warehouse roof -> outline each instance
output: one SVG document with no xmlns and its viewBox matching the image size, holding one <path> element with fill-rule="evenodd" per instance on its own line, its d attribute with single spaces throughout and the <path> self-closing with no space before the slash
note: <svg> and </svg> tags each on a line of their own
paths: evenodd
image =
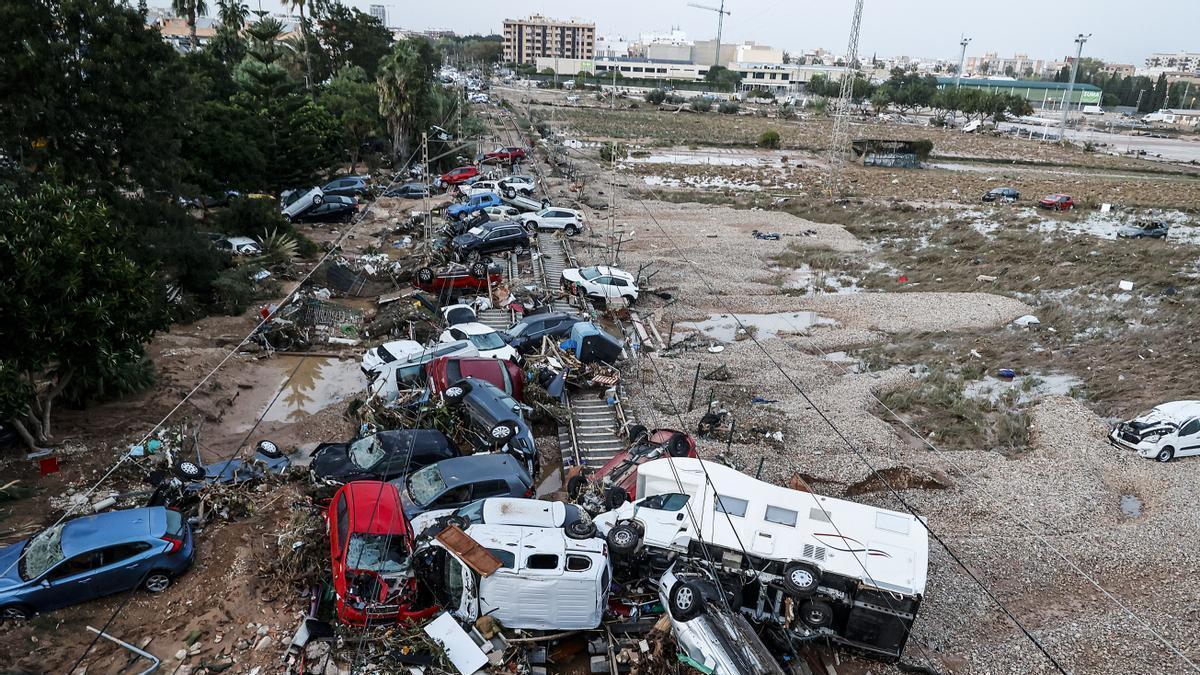
<svg viewBox="0 0 1200 675">
<path fill-rule="evenodd" d="M 1012 88 L 1060 90 L 1066 90 L 1069 83 L 1052 81 L 1008 79 L 971 78 L 963 78 L 960 82 L 961 86 L 979 87 Z M 1102 91 L 1095 85 L 1076 82 L 1073 89 L 1080 91 Z M 952 77 L 937 77 L 938 85 L 953 85 L 956 79 Z"/>
</svg>

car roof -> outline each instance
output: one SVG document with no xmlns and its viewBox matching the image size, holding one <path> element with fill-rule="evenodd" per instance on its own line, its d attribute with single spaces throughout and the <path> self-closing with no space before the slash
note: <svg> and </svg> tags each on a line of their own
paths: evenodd
<svg viewBox="0 0 1200 675">
<path fill-rule="evenodd" d="M 526 323 L 524 324 L 539 322 L 552 318 L 560 319 L 563 318 L 578 318 L 574 314 L 567 312 L 545 312 L 526 316 L 516 323 Z"/>
<path fill-rule="evenodd" d="M 68 557 L 101 547 L 150 536 L 158 536 L 165 532 L 166 520 L 165 508 L 160 506 L 111 511 L 69 520 L 62 530 L 61 545 L 64 556 Z"/>
<path fill-rule="evenodd" d="M 567 511 L 565 503 L 526 498 L 502 497 L 494 497 L 483 500 L 483 521 L 490 525 L 511 525 L 553 528 L 560 527 L 565 520 Z"/>
<path fill-rule="evenodd" d="M 491 382 L 488 378 L 503 377 L 501 373 L 511 361 L 485 357 L 451 357 L 444 357 L 448 361 L 452 360 L 458 363 L 461 377 L 479 379 Z"/>
<path fill-rule="evenodd" d="M 477 322 L 466 322 L 454 325 L 452 328 L 459 330 L 468 335 L 484 335 L 497 332 L 495 328 L 486 325 L 476 321 Z"/>
<path fill-rule="evenodd" d="M 354 526 L 352 532 L 372 534 L 394 534 L 407 532 L 408 528 L 398 490 L 395 485 L 380 481 L 354 481 L 343 486 L 338 492 L 346 496 L 348 506 Z"/>
<path fill-rule="evenodd" d="M 224 240 L 233 245 L 257 244 L 258 242 L 251 238 L 242 236 L 235 236 L 231 237 L 224 237 Z"/>
<path fill-rule="evenodd" d="M 617 268 L 606 266 L 593 266 L 599 271 L 601 275 L 619 277 L 631 281 L 635 280 L 634 279 L 633 275 L 623 270 Z"/>
<path fill-rule="evenodd" d="M 508 453 L 485 453 L 440 460 L 436 464 L 447 486 L 456 486 L 490 479 L 500 479 L 509 476 L 522 477 L 524 484 L 530 484 L 530 480 L 521 464 Z"/>
</svg>

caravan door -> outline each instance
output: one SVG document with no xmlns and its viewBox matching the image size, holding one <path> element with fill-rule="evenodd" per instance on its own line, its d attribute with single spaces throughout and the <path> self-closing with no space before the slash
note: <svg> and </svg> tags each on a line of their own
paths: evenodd
<svg viewBox="0 0 1200 675">
<path fill-rule="evenodd" d="M 691 500 L 688 495 L 679 493 L 665 493 L 645 498 L 636 504 L 636 510 L 633 518 L 644 526 L 644 539 L 647 544 L 662 548 L 669 548 L 681 540 L 685 548 L 687 541 L 695 534 L 692 521 L 687 508 Z"/>
</svg>

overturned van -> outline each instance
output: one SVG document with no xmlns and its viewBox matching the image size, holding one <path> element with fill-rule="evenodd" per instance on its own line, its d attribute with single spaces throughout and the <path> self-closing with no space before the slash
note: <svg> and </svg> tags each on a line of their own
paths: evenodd
<svg viewBox="0 0 1200 675">
<path fill-rule="evenodd" d="M 714 561 L 721 582 L 741 588 L 741 610 L 757 621 L 777 623 L 805 638 L 823 634 L 835 642 L 882 658 L 900 658 L 925 591 L 928 560 L 928 534 L 922 522 L 912 515 L 790 489 L 761 481 L 721 465 L 692 458 L 664 458 L 639 465 L 637 493 L 641 498 L 596 517 L 595 523 L 618 562 L 662 568 L 677 557 Z"/>
</svg>

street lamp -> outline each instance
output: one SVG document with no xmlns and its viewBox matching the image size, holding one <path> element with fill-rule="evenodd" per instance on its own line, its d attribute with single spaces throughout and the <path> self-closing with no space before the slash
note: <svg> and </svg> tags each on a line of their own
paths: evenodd
<svg viewBox="0 0 1200 675">
<path fill-rule="evenodd" d="M 1071 68 L 1067 91 L 1062 101 L 1062 109 L 1060 125 L 1060 141 L 1065 141 L 1065 135 L 1070 102 L 1073 90 L 1083 45 L 1091 36 L 1091 34 L 1085 35 L 1081 33 L 1074 39 L 1077 46 L 1077 52 Z"/>
<path fill-rule="evenodd" d="M 960 41 L 961 50 L 960 53 L 960 60 L 956 71 L 955 86 L 956 92 L 959 88 L 965 61 L 965 49 L 972 39 L 964 36 Z M 953 127 L 956 117 L 956 110 L 952 108 L 950 115 L 950 126 Z"/>
</svg>

